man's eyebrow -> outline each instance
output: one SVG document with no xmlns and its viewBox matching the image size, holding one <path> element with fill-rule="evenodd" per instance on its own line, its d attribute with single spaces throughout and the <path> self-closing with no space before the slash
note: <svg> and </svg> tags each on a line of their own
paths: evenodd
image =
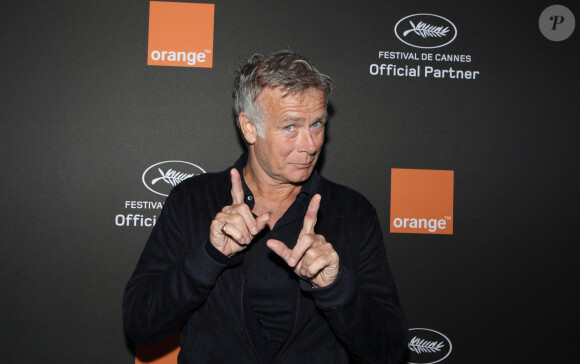
<svg viewBox="0 0 580 364">
<path fill-rule="evenodd" d="M 316 119 L 316 122 L 324 122 L 328 120 L 329 115 L 326 113 L 320 116 Z"/>
</svg>

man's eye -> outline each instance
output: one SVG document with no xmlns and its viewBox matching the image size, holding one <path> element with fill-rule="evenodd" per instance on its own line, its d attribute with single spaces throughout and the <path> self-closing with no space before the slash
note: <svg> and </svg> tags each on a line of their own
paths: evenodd
<svg viewBox="0 0 580 364">
<path fill-rule="evenodd" d="M 284 130 L 288 131 L 292 131 L 294 130 L 294 126 L 293 125 L 289 125 L 289 126 L 284 127 Z"/>
<path fill-rule="evenodd" d="M 318 121 L 311 125 L 312 128 L 320 128 L 324 126 L 324 124 L 322 122 Z"/>
</svg>

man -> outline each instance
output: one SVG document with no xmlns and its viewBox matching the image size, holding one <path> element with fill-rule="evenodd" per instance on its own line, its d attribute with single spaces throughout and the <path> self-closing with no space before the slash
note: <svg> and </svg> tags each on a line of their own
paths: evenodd
<svg viewBox="0 0 580 364">
<path fill-rule="evenodd" d="M 303 57 L 288 51 L 279 51 L 267 56 L 255 55 L 239 68 L 234 83 L 234 107 L 248 151 L 229 169 L 220 173 L 209 173 L 188 179 L 172 190 L 125 291 L 123 311 L 126 332 L 137 344 L 148 345 L 181 327 L 179 363 L 343 363 L 354 362 L 377 363 L 399 363 L 406 347 L 406 326 L 386 258 L 379 221 L 373 207 L 358 193 L 324 179 L 314 170 L 324 142 L 325 125 L 328 121 L 327 96 L 331 91 L 331 80 Z"/>
</svg>

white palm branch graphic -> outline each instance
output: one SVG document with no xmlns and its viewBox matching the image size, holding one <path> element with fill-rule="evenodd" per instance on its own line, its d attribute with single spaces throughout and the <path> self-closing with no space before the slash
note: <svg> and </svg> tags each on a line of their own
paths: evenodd
<svg viewBox="0 0 580 364">
<path fill-rule="evenodd" d="M 410 350 L 418 354 L 425 353 L 432 353 L 441 351 L 442 347 L 445 346 L 443 342 L 434 341 L 430 341 L 413 337 L 409 343 L 408 346 Z"/>
<path fill-rule="evenodd" d="M 162 180 L 169 184 L 173 186 L 175 186 L 184 180 L 190 177 L 194 176 L 194 174 L 188 174 L 176 171 L 172 170 L 174 169 L 169 169 L 165 174 L 161 168 L 157 168 L 160 173 L 161 177 L 156 178 L 152 180 L 152 185 L 156 184 L 159 180 Z"/>
<path fill-rule="evenodd" d="M 449 27 L 445 27 L 441 26 L 437 27 L 420 21 L 417 26 L 411 21 L 409 21 L 412 27 L 412 28 L 404 32 L 402 36 L 405 36 L 411 32 L 413 32 L 418 35 L 424 38 L 433 37 L 442 37 L 446 36 L 448 31 L 449 31 Z"/>
</svg>

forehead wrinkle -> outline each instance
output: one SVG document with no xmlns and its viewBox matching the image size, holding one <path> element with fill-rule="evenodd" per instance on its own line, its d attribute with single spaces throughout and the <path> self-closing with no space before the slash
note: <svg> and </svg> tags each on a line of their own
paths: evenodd
<svg viewBox="0 0 580 364">
<path fill-rule="evenodd" d="M 305 118 L 304 117 L 294 116 L 287 116 L 283 118 L 282 118 L 281 122 L 285 123 L 286 122 L 297 122 L 305 120 Z"/>
<path fill-rule="evenodd" d="M 285 117 L 280 120 L 280 123 L 288 123 L 299 122 L 303 122 L 307 121 L 308 117 L 290 115 Z M 328 119 L 328 115 L 329 114 L 325 113 L 314 119 L 314 122 L 323 122 L 327 120 Z"/>
</svg>

